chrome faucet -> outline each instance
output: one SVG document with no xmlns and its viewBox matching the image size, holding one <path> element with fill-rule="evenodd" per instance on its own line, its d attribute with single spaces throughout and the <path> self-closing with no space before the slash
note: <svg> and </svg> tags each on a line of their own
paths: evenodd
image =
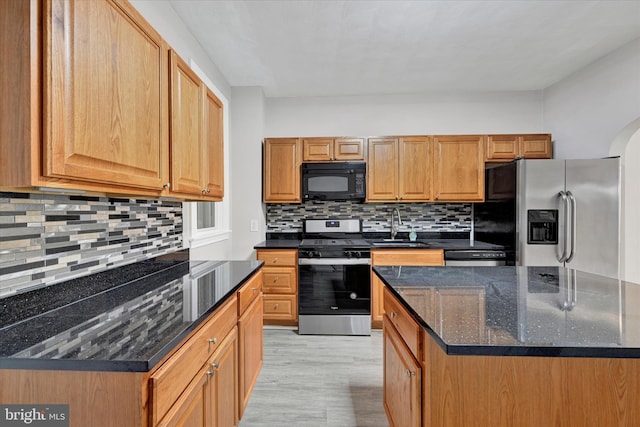
<svg viewBox="0 0 640 427">
<path fill-rule="evenodd" d="M 399 210 L 396 206 L 392 211 L 391 218 L 391 239 L 395 239 L 395 237 L 398 231 L 398 226 L 403 224 L 402 223 L 402 219 L 401 219 Z M 397 218 L 398 222 L 399 223 L 395 224 L 394 219 L 395 215 L 393 214 L 397 214 Z"/>
</svg>

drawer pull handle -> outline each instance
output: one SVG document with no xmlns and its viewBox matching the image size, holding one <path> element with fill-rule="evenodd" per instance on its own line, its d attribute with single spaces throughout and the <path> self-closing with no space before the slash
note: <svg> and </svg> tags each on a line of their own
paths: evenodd
<svg viewBox="0 0 640 427">
<path fill-rule="evenodd" d="M 255 287 L 250 289 L 253 291 L 256 292 L 258 289 L 259 288 Z"/>
<path fill-rule="evenodd" d="M 278 309 L 279 305 L 280 304 L 275 304 L 274 307 L 274 309 Z"/>
<path fill-rule="evenodd" d="M 278 257 L 276 257 L 273 259 L 273 263 L 277 263 L 278 259 Z"/>
<path fill-rule="evenodd" d="M 213 345 L 217 344 L 217 338 L 215 337 L 213 338 L 208 339 L 209 344 L 215 344 Z"/>
<path fill-rule="evenodd" d="M 273 282 L 277 282 L 279 280 L 279 276 L 275 276 L 275 279 L 274 277 Z"/>
</svg>

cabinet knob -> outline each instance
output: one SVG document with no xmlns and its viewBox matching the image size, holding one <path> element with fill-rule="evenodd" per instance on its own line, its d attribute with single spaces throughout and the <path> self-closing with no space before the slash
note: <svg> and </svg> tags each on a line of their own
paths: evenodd
<svg viewBox="0 0 640 427">
<path fill-rule="evenodd" d="M 397 317 L 397 313 L 395 312 L 391 312 L 391 318 L 394 319 Z"/>
<path fill-rule="evenodd" d="M 407 377 L 415 376 L 416 375 L 415 371 L 408 370 L 406 371 Z"/>
<path fill-rule="evenodd" d="M 212 190 L 207 188 L 206 190 L 206 194 L 210 194 L 211 191 Z"/>
<path fill-rule="evenodd" d="M 278 261 L 278 257 L 276 257 L 273 259 L 273 263 L 277 263 Z"/>
<path fill-rule="evenodd" d="M 217 337 L 212 338 L 208 339 L 209 344 L 217 344 Z"/>
<path fill-rule="evenodd" d="M 279 305 L 280 304 L 275 304 L 274 307 L 274 309 L 278 309 Z"/>
<path fill-rule="evenodd" d="M 171 187 L 171 185 L 168 181 L 168 183 L 165 183 L 163 186 L 163 188 L 168 189 L 172 188 Z"/>
<path fill-rule="evenodd" d="M 206 371 L 206 375 L 209 377 L 213 376 L 215 372 L 211 370 L 212 371 Z"/>
<path fill-rule="evenodd" d="M 217 362 L 212 362 L 211 365 L 212 370 L 219 369 L 219 363 Z"/>
<path fill-rule="evenodd" d="M 275 276 L 275 279 L 274 277 L 273 282 L 277 282 L 279 280 L 279 276 Z"/>
</svg>

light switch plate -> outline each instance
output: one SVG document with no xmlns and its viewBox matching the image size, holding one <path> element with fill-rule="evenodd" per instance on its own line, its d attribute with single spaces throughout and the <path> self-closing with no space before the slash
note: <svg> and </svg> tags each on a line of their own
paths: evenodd
<svg viewBox="0 0 640 427">
<path fill-rule="evenodd" d="M 257 232 L 259 231 L 258 226 L 258 220 L 253 219 L 251 220 L 250 221 L 250 231 L 253 232 Z"/>
</svg>

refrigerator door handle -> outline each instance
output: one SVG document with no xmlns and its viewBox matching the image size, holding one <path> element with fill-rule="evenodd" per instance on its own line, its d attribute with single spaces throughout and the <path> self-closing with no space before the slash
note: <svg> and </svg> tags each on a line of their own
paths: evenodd
<svg viewBox="0 0 640 427">
<path fill-rule="evenodd" d="M 558 257 L 558 261 L 563 264 L 567 259 L 568 232 L 569 220 L 569 204 L 567 194 L 565 191 L 560 191 L 557 196 L 561 198 L 561 203 L 563 211 L 564 223 L 564 232 L 562 236 L 562 243 L 563 245 L 562 249 L 562 253 Z"/>
<path fill-rule="evenodd" d="M 571 206 L 571 238 L 570 240 L 571 244 L 571 248 L 568 256 L 565 262 L 571 262 L 574 257 L 575 253 L 575 243 L 577 231 L 577 203 L 575 197 L 570 190 L 566 192 L 569 199 Z"/>
</svg>

